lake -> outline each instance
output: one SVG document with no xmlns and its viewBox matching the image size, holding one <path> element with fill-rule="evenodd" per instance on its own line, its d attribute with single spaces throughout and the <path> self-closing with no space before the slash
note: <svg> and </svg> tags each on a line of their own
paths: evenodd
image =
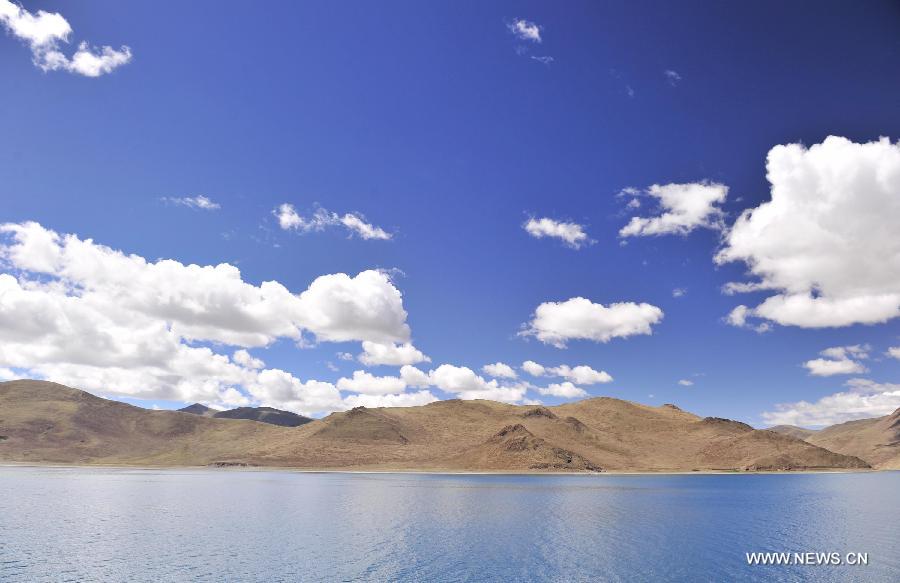
<svg viewBox="0 0 900 583">
<path fill-rule="evenodd" d="M 209 470 L 157 470 L 0 467 L 0 581 L 373 581 L 396 580 L 425 581 L 723 581 L 727 580 L 856 581 L 900 581 L 900 472 L 850 474 L 575 476 L 356 474 Z M 841 553 L 842 565 L 748 566 L 745 553 L 762 551 Z M 868 553 L 868 566 L 848 566 L 846 553 Z"/>
</svg>

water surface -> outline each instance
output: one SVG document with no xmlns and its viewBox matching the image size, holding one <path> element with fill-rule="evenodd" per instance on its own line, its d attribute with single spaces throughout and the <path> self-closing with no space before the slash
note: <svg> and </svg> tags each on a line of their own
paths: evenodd
<svg viewBox="0 0 900 583">
<path fill-rule="evenodd" d="M 381 581 L 385 580 L 458 581 L 722 581 L 726 580 L 839 581 L 900 581 L 900 473 L 749 475 L 563 476 L 350 474 L 239 471 L 42 468 L 0 468 L 0 581 L 186 581 Z M 745 553 L 760 551 L 868 552 L 869 566 L 747 566 Z"/>
</svg>

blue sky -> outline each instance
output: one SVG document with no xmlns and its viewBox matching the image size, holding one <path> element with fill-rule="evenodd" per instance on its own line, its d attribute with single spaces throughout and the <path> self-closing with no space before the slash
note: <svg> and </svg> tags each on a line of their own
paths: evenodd
<svg viewBox="0 0 900 583">
<path fill-rule="evenodd" d="M 589 395 L 608 395 L 655 405 L 671 402 L 698 414 L 737 418 L 761 426 L 776 404 L 818 400 L 843 391 L 879 399 L 858 410 L 830 404 L 818 419 L 846 419 L 899 406 L 900 361 L 885 352 L 900 343 L 899 321 L 889 314 L 822 327 L 759 317 L 769 331 L 729 325 L 725 318 L 738 305 L 756 306 L 778 290 L 727 296 L 721 286 L 754 280 L 745 261 L 713 262 L 737 216 L 771 199 L 765 161 L 773 146 L 800 143 L 811 147 L 833 134 L 859 146 L 887 136 L 889 158 L 899 137 L 900 10 L 894 2 L 621 3 L 276 3 L 252 6 L 219 2 L 147 3 L 24 1 L 27 12 L 61 13 L 74 32 L 59 46 L 70 55 L 80 42 L 129 48 L 130 60 L 97 77 L 35 66 L 28 41 L 7 30 L 0 47 L 3 138 L 0 142 L 0 223 L 29 222 L 148 259 L 170 258 L 186 265 L 234 264 L 249 285 L 274 280 L 299 294 L 321 275 L 387 269 L 401 294 L 413 345 L 432 359 L 417 366 L 425 372 L 444 363 L 475 370 L 494 362 L 586 365 L 612 375 L 613 382 L 581 386 Z M 518 334 L 540 304 L 579 297 L 604 305 L 620 302 L 648 303 L 665 313 L 651 333 L 598 341 L 571 339 L 564 349 Z M 715 225 L 694 225 L 687 233 L 624 237 L 618 232 L 634 217 L 660 216 L 653 196 L 638 196 L 640 209 L 629 209 L 621 190 L 653 185 L 716 183 L 729 187 Z M 298 348 L 294 338 L 277 337 L 265 346 L 247 347 L 253 355 L 299 379 L 332 383 L 366 367 L 335 355 L 360 352 L 358 340 Z M 273 211 L 286 202 L 305 218 L 319 206 L 340 216 L 353 212 L 391 235 L 390 240 L 364 239 L 338 224 L 306 233 L 282 229 Z M 818 377 L 802 366 L 824 349 L 869 344 L 854 373 Z M 578 224 L 594 243 L 575 250 L 559 239 L 531 237 L 522 226 L 531 217 Z M 539 27 L 540 43 L 509 30 L 518 18 Z M 172 201 L 203 195 L 220 207 L 206 211 Z M 134 389 L 86 386 L 90 390 L 127 399 Z M 533 378 L 518 369 L 519 380 L 543 386 L 563 379 Z M 193 341 L 228 355 L 238 345 Z M 850 378 L 878 384 L 876 389 L 847 388 Z M 397 375 L 397 366 L 366 368 L 378 376 Z M 20 373 L 34 368 L 8 357 L 5 366 Z M 563 400 L 529 391 L 526 398 L 553 404 Z M 173 407 L 177 402 L 147 397 L 140 404 Z M 25 279 L 30 274 L 7 261 L 4 271 Z M 891 205 L 866 217 L 896 218 Z M 888 250 L 899 241 L 886 229 Z M 454 396 L 432 385 L 436 398 Z M 885 196 L 900 197 L 889 181 Z M 788 418 L 810 424 L 815 415 Z"/>
</svg>

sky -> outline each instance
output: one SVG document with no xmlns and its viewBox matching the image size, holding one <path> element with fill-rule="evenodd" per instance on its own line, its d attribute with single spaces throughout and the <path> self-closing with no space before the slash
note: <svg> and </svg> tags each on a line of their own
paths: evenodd
<svg viewBox="0 0 900 583">
<path fill-rule="evenodd" d="M 145 407 L 268 405 L 316 416 L 356 406 L 416 405 L 447 398 L 487 398 L 521 404 L 556 404 L 590 396 L 608 396 L 749 422 L 758 428 L 784 422 L 813 427 L 889 413 L 900 406 L 900 186 L 900 7 L 894 2 L 461 2 L 277 2 L 251 6 L 227 2 L 0 2 L 0 124 L 0 378 L 44 378 Z"/>
</svg>

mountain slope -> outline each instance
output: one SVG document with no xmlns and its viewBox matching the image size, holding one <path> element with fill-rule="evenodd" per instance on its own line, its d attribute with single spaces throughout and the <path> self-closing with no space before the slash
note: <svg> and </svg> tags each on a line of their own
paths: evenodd
<svg viewBox="0 0 900 583">
<path fill-rule="evenodd" d="M 882 417 L 852 421 L 828 427 L 817 432 L 807 438 L 808 442 L 843 454 L 855 456 L 865 460 L 874 467 L 881 469 L 900 469 L 900 408 L 889 415 Z"/>
<path fill-rule="evenodd" d="M 651 407 L 609 398 L 596 398 L 554 407 L 517 406 L 489 401 L 440 401 L 422 407 L 358 409 L 333 414 L 294 428 L 213 418 L 172 411 L 151 411 L 100 398 L 59 385 L 36 381 L 0 382 L 0 437 L 0 461 L 149 465 L 256 465 L 321 469 L 513 471 L 656 471 L 863 468 L 867 465 L 855 457 L 836 454 L 797 439 L 767 431 L 757 431 L 744 424 L 717 418 L 703 419 L 672 406 Z"/>
<path fill-rule="evenodd" d="M 800 439 L 806 440 L 817 432 L 816 430 L 790 425 L 779 425 L 777 426 L 769 427 L 768 430 Z"/>
</svg>

